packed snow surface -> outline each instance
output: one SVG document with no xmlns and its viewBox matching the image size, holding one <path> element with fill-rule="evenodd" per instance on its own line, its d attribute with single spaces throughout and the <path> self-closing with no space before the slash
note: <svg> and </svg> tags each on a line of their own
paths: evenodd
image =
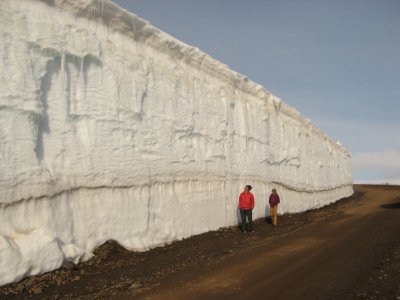
<svg viewBox="0 0 400 300">
<path fill-rule="evenodd" d="M 131 250 L 144 250 L 193 235 L 235 224 L 238 220 L 237 203 L 239 193 L 245 184 L 252 184 L 256 201 L 255 218 L 265 217 L 267 200 L 271 188 L 277 188 L 282 200 L 279 213 L 298 212 L 322 206 L 352 194 L 351 155 L 339 145 L 334 143 L 308 120 L 262 87 L 196 48 L 186 45 L 125 10 L 106 0 L 2 0 L 0 7 L 0 156 L 0 286 L 25 277 L 56 269 L 69 260 L 77 262 L 90 258 L 95 248 L 111 238 Z"/>
</svg>

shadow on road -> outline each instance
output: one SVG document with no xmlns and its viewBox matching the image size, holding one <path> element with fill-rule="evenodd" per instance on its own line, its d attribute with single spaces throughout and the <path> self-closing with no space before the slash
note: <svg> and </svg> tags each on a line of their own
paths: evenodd
<svg viewBox="0 0 400 300">
<path fill-rule="evenodd" d="M 398 202 L 396 202 L 387 204 L 381 205 L 382 208 L 393 209 L 400 209 L 400 201 Z"/>
</svg>

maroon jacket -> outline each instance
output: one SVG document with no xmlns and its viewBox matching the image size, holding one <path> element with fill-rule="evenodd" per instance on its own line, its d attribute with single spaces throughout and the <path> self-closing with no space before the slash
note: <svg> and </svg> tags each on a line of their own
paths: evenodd
<svg viewBox="0 0 400 300">
<path fill-rule="evenodd" d="M 275 207 L 276 206 L 280 203 L 280 199 L 278 194 L 274 194 L 272 193 L 269 198 L 269 204 L 271 207 Z"/>
</svg>

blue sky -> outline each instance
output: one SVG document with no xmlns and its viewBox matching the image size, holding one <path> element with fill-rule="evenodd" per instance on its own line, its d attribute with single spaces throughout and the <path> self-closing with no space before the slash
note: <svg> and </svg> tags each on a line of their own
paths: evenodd
<svg viewBox="0 0 400 300">
<path fill-rule="evenodd" d="M 116 0 L 117 4 L 132 11 L 155 26 L 184 42 L 197 47 L 263 86 L 287 103 L 293 106 L 336 141 L 340 141 L 343 146 L 351 151 L 353 159 L 353 178 L 355 182 L 390 182 L 400 184 L 400 1 L 396 0 L 254 0 Z"/>
</svg>

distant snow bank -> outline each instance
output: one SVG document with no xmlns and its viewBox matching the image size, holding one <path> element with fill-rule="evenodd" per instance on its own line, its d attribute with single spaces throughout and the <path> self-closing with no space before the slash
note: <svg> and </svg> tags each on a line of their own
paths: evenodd
<svg viewBox="0 0 400 300">
<path fill-rule="evenodd" d="M 271 189 L 276 186 L 282 198 L 280 212 L 298 212 L 320 207 L 352 194 L 351 155 L 339 145 L 333 142 L 307 119 L 256 83 L 230 69 L 198 49 L 189 46 L 155 28 L 145 21 L 107 1 L 91 0 L 3 0 L 0 9 L 0 156 L 0 285 L 59 268 L 67 260 L 78 262 L 89 259 L 94 248 L 112 238 L 128 249 L 141 251 L 200 233 L 238 223 L 237 198 L 244 184 L 253 184 L 256 201 L 255 218 L 265 217 L 267 198 Z"/>
</svg>

